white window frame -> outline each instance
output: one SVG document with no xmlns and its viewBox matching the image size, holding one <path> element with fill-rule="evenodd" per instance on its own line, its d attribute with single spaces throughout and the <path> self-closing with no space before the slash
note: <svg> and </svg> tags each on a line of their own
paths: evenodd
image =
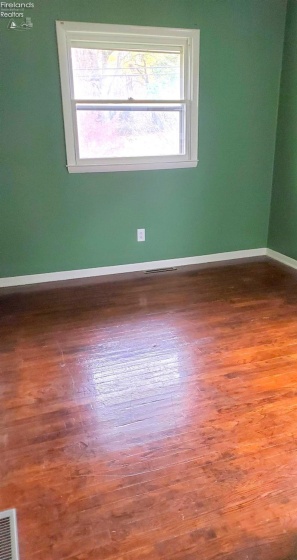
<svg viewBox="0 0 297 560">
<path fill-rule="evenodd" d="M 57 21 L 56 23 L 62 98 L 68 172 L 73 173 L 165 169 L 196 167 L 198 162 L 198 93 L 199 71 L 199 30 L 193 29 L 180 29 L 103 24 Z M 76 104 L 85 101 L 74 99 L 71 60 L 71 46 L 79 46 L 87 48 L 91 44 L 93 46 L 114 48 L 120 44 L 120 48 L 134 49 L 147 48 L 151 45 L 152 49 L 157 47 L 164 50 L 170 47 L 183 49 L 183 84 L 184 94 L 183 99 L 168 101 L 168 106 L 175 102 L 183 105 L 185 112 L 185 153 L 171 156 L 127 157 L 90 159 L 79 159 L 78 138 L 76 115 Z M 115 100 L 114 104 L 129 103 L 141 103 L 141 101 Z M 161 101 L 142 101 L 143 104 L 150 105 L 156 103 L 160 105 Z M 87 103 L 94 104 L 102 101 L 87 100 Z M 104 102 L 113 103 L 112 99 Z"/>
</svg>

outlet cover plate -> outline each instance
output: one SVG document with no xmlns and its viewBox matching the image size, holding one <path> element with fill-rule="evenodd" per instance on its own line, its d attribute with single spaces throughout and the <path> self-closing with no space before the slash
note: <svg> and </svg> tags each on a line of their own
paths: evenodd
<svg viewBox="0 0 297 560">
<path fill-rule="evenodd" d="M 142 229 L 137 229 L 137 241 L 140 242 L 144 242 L 145 240 L 145 230 L 144 228 Z"/>
</svg>

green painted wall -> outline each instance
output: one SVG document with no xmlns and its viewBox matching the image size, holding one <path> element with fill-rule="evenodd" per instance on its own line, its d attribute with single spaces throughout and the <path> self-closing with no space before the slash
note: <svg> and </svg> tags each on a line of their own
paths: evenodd
<svg viewBox="0 0 297 560">
<path fill-rule="evenodd" d="M 268 246 L 273 249 L 291 257 L 297 259 L 297 1 L 289 0 L 288 4 L 286 26 L 280 96 L 276 146 L 274 174 Z"/>
<path fill-rule="evenodd" d="M 1 247 L 0 276 L 8 276 L 120 264 L 261 247 L 266 246 L 269 214 L 277 111 L 286 4 L 285 0 L 37 0 L 31 14 L 34 27 L 31 31 L 8 31 L 6 21 L 0 18 L 2 63 L 1 76 L 1 138 L 0 243 Z M 196 169 L 98 174 L 68 174 L 65 167 L 65 154 L 55 29 L 55 19 L 176 27 L 196 27 L 201 29 L 200 102 L 200 161 Z M 136 227 L 146 227 L 147 242 L 136 244 Z"/>
</svg>

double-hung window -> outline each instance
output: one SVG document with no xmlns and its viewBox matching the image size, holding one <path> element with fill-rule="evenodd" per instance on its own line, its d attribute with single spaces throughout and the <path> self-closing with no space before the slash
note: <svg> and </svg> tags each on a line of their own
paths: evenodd
<svg viewBox="0 0 297 560">
<path fill-rule="evenodd" d="M 198 124 L 198 79 L 199 57 L 199 30 L 142 27 L 57 21 L 57 31 L 68 172 L 89 172 L 164 169 L 197 166 Z"/>
</svg>

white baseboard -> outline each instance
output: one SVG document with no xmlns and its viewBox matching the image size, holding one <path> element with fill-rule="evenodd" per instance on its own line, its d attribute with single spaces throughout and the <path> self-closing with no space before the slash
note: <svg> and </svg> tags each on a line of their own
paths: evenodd
<svg viewBox="0 0 297 560">
<path fill-rule="evenodd" d="M 266 253 L 268 257 L 292 268 L 297 269 L 297 260 L 296 260 L 281 253 L 280 253 L 268 248 Z"/>
<path fill-rule="evenodd" d="M 254 249 L 211 254 L 191 257 L 154 261 L 113 266 L 101 267 L 77 270 L 64 271 L 2 278 L 0 278 L 0 288 L 26 285 L 50 282 L 76 279 L 135 272 L 171 267 L 177 267 L 191 265 L 225 261 L 230 260 L 263 256 L 267 254 L 266 248 Z"/>
</svg>

